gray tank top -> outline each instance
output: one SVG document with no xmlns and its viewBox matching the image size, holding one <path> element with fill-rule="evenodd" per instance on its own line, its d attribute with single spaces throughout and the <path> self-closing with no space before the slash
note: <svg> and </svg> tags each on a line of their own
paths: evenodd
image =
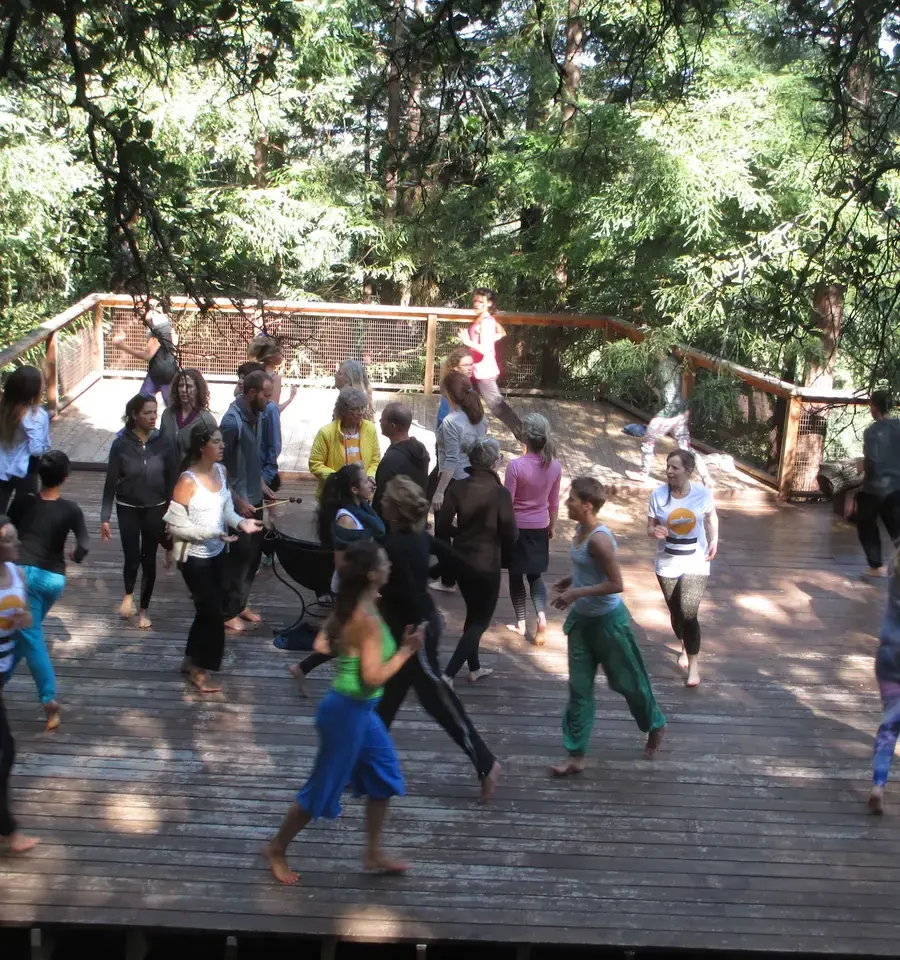
<svg viewBox="0 0 900 960">
<path fill-rule="evenodd" d="M 596 564 L 589 551 L 589 541 L 598 532 L 608 536 L 617 550 L 617 546 L 614 534 L 603 524 L 597 524 L 586 538 L 579 544 L 573 541 L 570 553 L 572 562 L 572 587 L 596 586 L 607 581 L 608 577 Z M 604 596 L 582 597 L 575 601 L 571 608 L 574 613 L 587 617 L 598 617 L 609 613 L 622 603 L 621 594 L 611 594 Z"/>
</svg>

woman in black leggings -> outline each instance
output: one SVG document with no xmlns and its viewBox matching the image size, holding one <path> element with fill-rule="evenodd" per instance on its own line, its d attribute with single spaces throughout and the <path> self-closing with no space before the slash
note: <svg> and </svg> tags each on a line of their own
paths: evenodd
<svg viewBox="0 0 900 960">
<path fill-rule="evenodd" d="M 678 665 L 688 671 L 686 685 L 695 688 L 700 682 L 698 662 L 701 640 L 698 612 L 710 572 L 710 562 L 716 555 L 718 547 L 718 519 L 712 494 L 706 486 L 692 482 L 691 477 L 695 468 L 695 459 L 692 453 L 677 449 L 668 456 L 666 470 L 667 483 L 657 488 L 650 497 L 647 534 L 658 543 L 656 574 L 670 613 L 673 631 L 682 644 Z"/>
<path fill-rule="evenodd" d="M 124 578 L 125 596 L 118 612 L 126 620 L 134 614 L 134 592 L 139 568 L 142 572 L 138 627 L 145 630 L 151 626 L 148 611 L 156 576 L 156 553 L 160 543 L 166 547 L 165 568 L 171 566 L 172 556 L 163 520 L 177 477 L 176 453 L 173 443 L 156 430 L 157 406 L 154 397 L 138 394 L 126 403 L 124 430 L 113 442 L 110 452 L 101 508 L 101 537 L 105 541 L 111 538 L 109 519 L 114 501 L 124 555 Z"/>
<path fill-rule="evenodd" d="M 507 564 L 515 546 L 517 533 L 511 496 L 494 471 L 501 456 L 497 440 L 484 438 L 473 441 L 468 448 L 470 466 L 466 468 L 469 480 L 450 486 L 436 518 L 435 537 L 448 542 L 455 519 L 457 532 L 453 535 L 453 549 L 458 556 L 457 581 L 467 608 L 463 633 L 444 671 L 444 681 L 450 684 L 465 660 L 469 667 L 469 683 L 491 675 L 493 669 L 481 667 L 479 656 L 480 640 L 490 625 L 499 596 L 502 567 Z"/>
</svg>

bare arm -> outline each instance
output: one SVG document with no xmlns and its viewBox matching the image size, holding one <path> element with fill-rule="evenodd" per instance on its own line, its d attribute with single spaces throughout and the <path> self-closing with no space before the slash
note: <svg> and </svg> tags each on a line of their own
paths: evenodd
<svg viewBox="0 0 900 960">
<path fill-rule="evenodd" d="M 380 623 L 373 617 L 367 615 L 366 620 L 359 628 L 361 632 L 360 643 L 360 679 L 367 688 L 372 689 L 380 687 L 399 671 L 402 667 L 415 653 L 417 648 L 414 643 L 407 643 L 407 637 L 411 634 L 408 627 L 403 644 L 387 661 L 382 661 L 382 640 Z M 414 631 L 410 636 L 415 637 Z"/>
<path fill-rule="evenodd" d="M 607 579 L 600 584 L 589 586 L 564 589 L 553 601 L 553 606 L 563 610 L 579 598 L 597 596 L 607 596 L 623 592 L 624 586 L 621 570 L 611 538 L 602 532 L 597 532 L 591 538 L 588 544 L 588 551 L 595 565 L 605 573 Z"/>
<path fill-rule="evenodd" d="M 717 512 L 714 505 L 704 518 L 704 523 L 708 544 L 705 560 L 710 560 L 714 559 L 717 553 L 718 547 L 718 538 L 719 524 Z"/>
<path fill-rule="evenodd" d="M 121 351 L 141 360 L 149 361 L 155 354 L 158 350 L 160 345 L 158 340 L 154 337 L 149 338 L 144 349 L 138 349 L 128 346 L 124 341 L 124 335 L 120 335 L 122 339 L 117 337 L 112 340 L 113 345 Z"/>
</svg>

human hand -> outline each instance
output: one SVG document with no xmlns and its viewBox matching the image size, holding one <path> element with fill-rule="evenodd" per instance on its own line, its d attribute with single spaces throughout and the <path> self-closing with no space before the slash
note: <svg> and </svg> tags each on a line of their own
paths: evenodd
<svg viewBox="0 0 900 960">
<path fill-rule="evenodd" d="M 299 388 L 297 384 L 292 384 L 290 388 L 290 392 L 289 399 L 293 400 L 297 393 Z"/>
<path fill-rule="evenodd" d="M 434 513 L 437 514 L 440 509 L 441 509 L 443 501 L 443 493 L 436 492 L 432 500 L 431 505 Z"/>
<path fill-rule="evenodd" d="M 568 588 L 559 593 L 552 601 L 551 605 L 557 609 L 563 610 L 569 606 L 582 595 L 579 588 Z"/>
<path fill-rule="evenodd" d="M 555 530 L 553 525 L 551 524 L 548 529 L 548 539 L 552 540 L 553 539 L 554 539 L 555 534 Z"/>
<path fill-rule="evenodd" d="M 254 518 L 256 512 L 252 505 L 247 501 L 239 497 L 233 497 L 235 510 L 240 515 L 249 519 Z"/>
<path fill-rule="evenodd" d="M 263 498 L 268 501 L 273 501 L 277 498 L 274 493 L 266 483 L 261 483 Z"/>
<path fill-rule="evenodd" d="M 32 622 L 32 617 L 30 611 L 22 609 L 18 609 L 12 613 L 9 619 L 11 621 L 13 630 L 19 630 L 31 626 Z"/>
<path fill-rule="evenodd" d="M 116 344 L 124 343 L 126 339 L 126 335 L 124 333 L 120 333 L 112 336 L 112 342 Z"/>
<path fill-rule="evenodd" d="M 247 519 L 240 522 L 238 529 L 242 532 L 248 534 L 253 534 L 262 531 L 263 527 L 262 523 L 258 520 L 254 519 Z"/>
<path fill-rule="evenodd" d="M 711 542 L 708 546 L 705 556 L 706 561 L 711 561 L 716 557 L 718 549 L 718 544 L 717 540 Z"/>
<path fill-rule="evenodd" d="M 219 536 L 220 540 L 225 543 L 232 543 L 237 541 L 238 539 L 237 535 L 233 534 L 230 534 L 226 532 L 222 532 Z"/>
<path fill-rule="evenodd" d="M 571 577 L 565 577 L 558 580 L 552 584 L 552 591 L 561 592 L 567 589 L 571 584 Z"/>
<path fill-rule="evenodd" d="M 101 537 L 102 541 L 108 541 L 111 537 L 111 531 L 109 522 L 102 522 L 100 527 Z"/>
<path fill-rule="evenodd" d="M 654 527 L 652 537 L 658 540 L 665 540 L 668 534 L 668 530 L 666 526 L 662 524 L 658 524 Z"/>
<path fill-rule="evenodd" d="M 402 643 L 402 648 L 412 654 L 418 652 L 422 647 L 424 643 L 424 626 L 420 625 L 416 627 L 412 625 L 407 625 L 404 632 Z"/>
</svg>

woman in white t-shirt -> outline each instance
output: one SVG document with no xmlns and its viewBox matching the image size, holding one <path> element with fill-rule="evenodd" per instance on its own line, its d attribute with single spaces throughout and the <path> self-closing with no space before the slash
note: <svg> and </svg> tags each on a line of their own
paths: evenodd
<svg viewBox="0 0 900 960">
<path fill-rule="evenodd" d="M 659 543 L 655 571 L 670 612 L 673 631 L 682 644 L 679 666 L 688 671 L 686 686 L 695 688 L 700 682 L 698 663 L 701 639 L 698 612 L 710 572 L 710 561 L 716 556 L 718 545 L 718 520 L 714 500 L 708 487 L 690 481 L 695 468 L 695 456 L 688 451 L 677 450 L 668 455 L 666 470 L 667 484 L 658 487 L 650 497 L 647 534 Z"/>
</svg>

